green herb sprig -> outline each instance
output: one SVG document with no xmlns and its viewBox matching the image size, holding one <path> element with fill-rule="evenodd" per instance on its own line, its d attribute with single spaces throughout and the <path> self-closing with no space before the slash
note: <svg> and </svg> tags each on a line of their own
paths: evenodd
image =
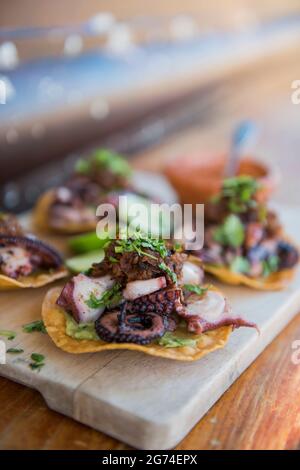
<svg viewBox="0 0 300 470">
<path fill-rule="evenodd" d="M 245 229 L 240 219 L 237 215 L 231 214 L 225 219 L 224 223 L 216 228 L 213 234 L 213 237 L 216 242 L 224 246 L 230 246 L 234 248 L 241 247 L 245 239 Z"/>
<path fill-rule="evenodd" d="M 120 239 L 116 240 L 115 253 L 122 254 L 126 252 L 136 252 L 140 256 L 147 256 L 153 259 L 157 259 L 157 257 L 145 251 L 146 248 L 158 254 L 161 258 L 165 258 L 168 254 L 168 251 L 163 240 L 151 238 L 145 235 L 140 232 L 135 232 L 130 238 L 124 239 Z"/>
<path fill-rule="evenodd" d="M 241 175 L 231 178 L 225 179 L 223 183 L 222 188 L 219 194 L 213 198 L 212 202 L 217 203 L 224 199 L 226 200 L 228 209 L 234 213 L 242 213 L 246 212 L 250 208 L 257 207 L 257 201 L 253 198 L 260 187 L 260 183 L 254 178 L 250 176 L 245 175 Z"/>
<path fill-rule="evenodd" d="M 6 351 L 6 353 L 11 354 L 21 354 L 25 351 L 23 349 L 19 348 L 8 348 Z"/>
<path fill-rule="evenodd" d="M 15 339 L 16 335 L 17 335 L 14 331 L 8 330 L 0 330 L 0 336 L 5 337 L 9 340 L 11 340 Z"/>
<path fill-rule="evenodd" d="M 45 356 L 41 354 L 37 353 L 32 353 L 31 356 L 31 360 L 34 361 L 30 363 L 29 366 L 32 370 L 35 370 L 40 371 L 41 369 L 45 364 Z"/>
<path fill-rule="evenodd" d="M 102 307 L 109 308 L 113 306 L 118 304 L 122 297 L 121 289 L 121 285 L 120 283 L 116 283 L 113 287 L 104 292 L 104 294 L 99 298 L 96 297 L 94 293 L 91 293 L 89 299 L 85 302 L 88 307 L 94 309 L 96 309 Z"/>
<path fill-rule="evenodd" d="M 183 288 L 188 291 L 196 294 L 202 297 L 203 296 L 207 293 L 208 289 L 208 287 L 202 287 L 199 285 L 188 284 L 184 284 Z"/>
<path fill-rule="evenodd" d="M 157 266 L 169 276 L 173 283 L 176 283 L 177 281 L 177 277 L 176 273 L 169 268 L 164 262 L 161 263 Z"/>
<path fill-rule="evenodd" d="M 131 168 L 125 158 L 118 154 L 112 151 L 105 149 L 101 149 L 95 151 L 90 158 L 86 159 L 82 159 L 78 160 L 75 166 L 75 172 L 83 174 L 89 174 L 93 169 L 97 169 L 97 167 L 106 169 L 116 175 L 121 176 L 128 178 L 131 176 L 132 172 Z"/>
<path fill-rule="evenodd" d="M 23 331 L 27 333 L 38 332 L 47 333 L 44 323 L 42 320 L 37 320 L 24 325 L 23 326 Z"/>
</svg>

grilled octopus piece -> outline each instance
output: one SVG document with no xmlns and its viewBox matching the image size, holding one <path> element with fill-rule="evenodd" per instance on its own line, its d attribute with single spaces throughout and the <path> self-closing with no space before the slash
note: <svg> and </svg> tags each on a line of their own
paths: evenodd
<svg viewBox="0 0 300 470">
<path fill-rule="evenodd" d="M 11 257 L 18 256 L 17 249 L 21 250 L 24 255 L 24 266 L 21 265 L 19 259 L 17 265 L 17 271 L 9 270 L 9 276 L 13 278 L 17 278 L 19 274 L 28 275 L 37 268 L 42 268 L 46 269 L 57 268 L 61 266 L 63 262 L 61 257 L 56 250 L 55 250 L 39 240 L 23 236 L 18 236 L 0 235 L 0 248 L 2 252 L 7 252 Z M 2 264 L 4 273 L 5 271 L 5 266 L 4 255 L 0 256 L 0 270 Z"/>
<path fill-rule="evenodd" d="M 182 300 L 182 292 L 181 288 L 172 287 L 168 288 L 162 289 L 149 295 L 142 296 L 135 300 L 126 303 L 126 311 L 129 313 L 137 313 L 154 312 L 160 315 L 165 315 L 167 316 L 175 312 L 178 313 L 183 309 Z"/>
<path fill-rule="evenodd" d="M 124 319 L 120 320 L 120 312 L 116 310 L 116 311 L 109 312 L 100 317 L 95 323 L 96 332 L 101 339 L 107 342 L 126 343 L 134 343 L 144 345 L 148 344 L 154 340 L 163 336 L 168 326 L 164 318 L 157 314 L 149 312 L 141 314 L 126 314 Z"/>
</svg>

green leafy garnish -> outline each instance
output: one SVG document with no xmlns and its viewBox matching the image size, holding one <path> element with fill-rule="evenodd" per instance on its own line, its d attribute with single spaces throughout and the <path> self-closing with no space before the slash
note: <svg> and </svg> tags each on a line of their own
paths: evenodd
<svg viewBox="0 0 300 470">
<path fill-rule="evenodd" d="M 37 320 L 24 325 L 23 326 L 23 331 L 27 333 L 38 332 L 47 333 L 44 323 L 42 320 Z"/>
<path fill-rule="evenodd" d="M 262 262 L 263 266 L 263 276 L 266 277 L 267 277 L 273 273 L 278 271 L 279 263 L 279 257 L 276 255 L 272 255 Z"/>
<path fill-rule="evenodd" d="M 199 285 L 188 284 L 184 284 L 183 288 L 188 291 L 196 294 L 200 296 L 203 296 L 208 291 L 208 287 L 202 287 Z"/>
<path fill-rule="evenodd" d="M 100 149 L 95 151 L 91 157 L 87 159 L 82 159 L 78 160 L 75 166 L 75 170 L 77 173 L 88 174 L 94 169 L 98 167 L 103 168 L 111 172 L 116 175 L 122 176 L 128 178 L 131 176 L 132 171 L 130 166 L 124 157 L 112 151 L 104 149 Z"/>
<path fill-rule="evenodd" d="M 169 276 L 173 283 L 176 283 L 177 281 L 177 277 L 176 273 L 169 268 L 164 262 L 161 263 L 157 266 Z"/>
<path fill-rule="evenodd" d="M 35 370 L 40 371 L 40 370 L 45 364 L 45 356 L 41 354 L 37 353 L 32 353 L 31 355 L 31 359 L 33 362 L 29 364 L 29 367 L 33 370 Z"/>
<path fill-rule="evenodd" d="M 113 287 L 104 292 L 104 294 L 99 298 L 98 298 L 93 294 L 95 293 L 91 293 L 89 299 L 85 302 L 90 308 L 95 309 L 102 307 L 109 308 L 118 304 L 122 297 L 121 289 L 121 285 L 120 283 L 116 283 Z"/>
<path fill-rule="evenodd" d="M 34 363 L 30 363 L 29 366 L 32 370 L 37 370 L 39 372 L 41 369 L 45 364 L 46 363 L 40 362 L 42 363 L 36 362 L 32 362 Z"/>
<path fill-rule="evenodd" d="M 245 238 L 245 230 L 243 225 L 240 219 L 237 215 L 231 214 L 225 219 L 224 223 L 215 229 L 213 236 L 215 241 L 224 246 L 230 246 L 236 248 L 240 247 L 243 243 Z"/>
<path fill-rule="evenodd" d="M 192 339 L 182 338 L 178 337 L 174 334 L 170 332 L 166 332 L 163 337 L 159 339 L 158 344 L 161 346 L 168 348 L 187 347 L 185 346 L 194 347 L 197 345 L 197 341 Z"/>
<path fill-rule="evenodd" d="M 16 336 L 16 333 L 14 331 L 8 330 L 0 330 L 0 336 L 5 337 L 9 340 L 13 340 Z"/>
<path fill-rule="evenodd" d="M 234 213 L 242 213 L 246 212 L 249 208 L 258 206 L 256 200 L 255 202 L 254 196 L 259 188 L 261 186 L 256 179 L 250 176 L 245 175 L 241 175 L 236 177 L 225 179 L 220 193 L 213 198 L 212 202 L 217 203 L 224 199 L 226 200 L 228 209 Z"/>
<path fill-rule="evenodd" d="M 90 170 L 90 163 L 88 160 L 84 159 L 80 159 L 76 162 L 75 167 L 75 172 L 83 174 L 88 174 Z"/>
<path fill-rule="evenodd" d="M 232 262 L 230 265 L 230 269 L 232 272 L 239 273 L 248 274 L 250 270 L 251 267 L 249 261 L 245 258 L 241 256 L 237 256 Z"/>
<path fill-rule="evenodd" d="M 14 348 L 10 348 L 6 350 L 6 353 L 13 354 L 20 354 L 24 352 L 24 350 L 22 349 Z"/>
<path fill-rule="evenodd" d="M 120 254 L 127 252 L 136 252 L 140 256 L 147 256 L 153 259 L 157 259 L 157 257 L 145 251 L 147 249 L 157 253 L 161 258 L 165 258 L 168 254 L 168 251 L 163 240 L 151 238 L 146 235 L 141 233 L 137 231 L 129 238 L 125 239 L 120 239 L 116 240 L 115 253 Z"/>
<path fill-rule="evenodd" d="M 34 362 L 38 363 L 40 363 L 44 362 L 45 358 L 45 356 L 41 354 L 37 353 L 33 353 L 31 354 L 31 358 Z"/>
</svg>

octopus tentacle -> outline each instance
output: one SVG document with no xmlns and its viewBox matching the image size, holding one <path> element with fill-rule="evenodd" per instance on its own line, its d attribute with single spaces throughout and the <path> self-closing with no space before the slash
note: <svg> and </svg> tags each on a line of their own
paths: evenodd
<svg viewBox="0 0 300 470">
<path fill-rule="evenodd" d="M 126 306 L 120 310 L 122 311 L 111 311 L 101 316 L 95 323 L 96 332 L 101 339 L 107 342 L 128 343 L 134 343 L 144 345 L 148 344 L 154 340 L 162 337 L 166 330 L 164 318 L 157 314 L 151 312 L 140 314 L 129 314 L 125 315 L 126 310 Z"/>
</svg>

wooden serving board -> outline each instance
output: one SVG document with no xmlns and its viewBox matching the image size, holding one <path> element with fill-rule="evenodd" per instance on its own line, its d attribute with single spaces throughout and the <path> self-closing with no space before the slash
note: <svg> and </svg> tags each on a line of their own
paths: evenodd
<svg viewBox="0 0 300 470">
<path fill-rule="evenodd" d="M 22 332 L 22 325 L 39 318 L 41 303 L 47 289 L 1 293 L 0 328 L 17 331 L 17 337 L 11 341 L 6 341 L 8 347 L 20 347 L 25 351 L 21 356 L 7 355 L 7 364 L 0 366 L 0 375 L 39 390 L 49 407 L 138 448 L 149 449 L 162 449 L 174 447 L 188 432 L 235 380 L 300 310 L 300 272 L 285 291 L 268 293 L 253 291 L 246 288 L 222 286 L 223 290 L 229 298 L 236 312 L 258 323 L 261 332 L 259 336 L 252 328 L 236 330 L 223 350 L 217 351 L 194 363 L 181 363 L 165 359 L 160 359 L 129 351 L 119 351 L 80 355 L 72 355 L 57 349 L 48 336 L 38 332 L 29 334 Z M 300 221 L 297 208 L 280 206 L 280 214 L 289 234 L 300 244 Z M 29 366 L 32 351 L 46 355 L 46 364 L 40 372 L 32 371 Z"/>
</svg>

